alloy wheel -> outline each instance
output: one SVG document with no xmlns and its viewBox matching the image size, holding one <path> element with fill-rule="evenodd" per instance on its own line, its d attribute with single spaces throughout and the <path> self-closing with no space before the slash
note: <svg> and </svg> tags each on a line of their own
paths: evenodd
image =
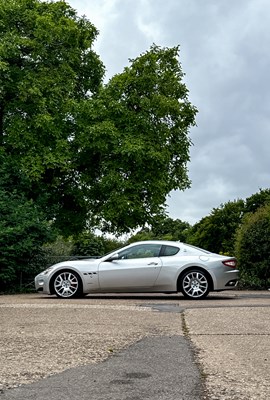
<svg viewBox="0 0 270 400">
<path fill-rule="evenodd" d="M 62 272 L 61 272 L 55 277 L 54 282 L 54 288 L 55 292 L 58 297 L 66 298 L 75 297 L 78 293 L 80 289 L 80 282 L 78 277 L 76 273 L 69 271 L 64 271 Z"/>
<path fill-rule="evenodd" d="M 196 270 L 192 270 L 187 273 L 184 276 L 182 280 L 182 291 L 185 297 L 192 299 L 197 299 L 206 297 L 209 291 L 209 284 L 208 280 L 206 276 L 202 271 Z"/>
</svg>

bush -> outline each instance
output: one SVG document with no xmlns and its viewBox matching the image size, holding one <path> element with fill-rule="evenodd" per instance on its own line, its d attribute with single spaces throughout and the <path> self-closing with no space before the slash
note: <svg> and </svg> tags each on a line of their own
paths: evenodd
<svg viewBox="0 0 270 400">
<path fill-rule="evenodd" d="M 53 239 L 53 233 L 48 223 L 44 220 L 41 212 L 32 202 L 27 200 L 21 196 L 14 194 L 10 194 L 0 191 L 0 212 L 1 216 L 0 225 L 0 291 L 8 291 L 13 290 L 32 279 L 36 272 L 36 267 L 37 263 L 33 260 L 42 252 L 42 247 L 43 243 Z"/>
<path fill-rule="evenodd" d="M 270 204 L 269 204 L 260 208 L 253 214 L 248 214 L 245 216 L 241 225 L 237 232 L 236 239 L 236 245 L 235 252 L 238 259 L 242 286 L 257 289 L 267 289 L 270 285 Z"/>
</svg>

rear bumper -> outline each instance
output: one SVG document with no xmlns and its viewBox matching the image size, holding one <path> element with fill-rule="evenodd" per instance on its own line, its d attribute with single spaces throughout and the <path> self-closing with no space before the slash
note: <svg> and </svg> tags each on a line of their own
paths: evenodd
<svg viewBox="0 0 270 400">
<path fill-rule="evenodd" d="M 228 281 L 226 285 L 224 285 L 228 288 L 233 288 L 237 287 L 238 283 L 238 280 L 237 279 L 233 279 L 233 280 Z"/>
<path fill-rule="evenodd" d="M 216 276 L 216 282 L 214 282 L 214 285 L 213 289 L 214 291 L 225 290 L 235 289 L 237 287 L 239 279 L 239 271 L 237 270 L 229 270 L 222 274 L 223 275 Z"/>
</svg>

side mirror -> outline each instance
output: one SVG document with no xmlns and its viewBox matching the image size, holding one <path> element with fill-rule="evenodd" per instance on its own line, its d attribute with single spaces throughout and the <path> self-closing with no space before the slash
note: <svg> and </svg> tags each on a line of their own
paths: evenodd
<svg viewBox="0 0 270 400">
<path fill-rule="evenodd" d="M 119 259 L 119 254 L 117 253 L 113 255 L 107 259 L 106 258 L 106 262 L 111 262 Z"/>
</svg>

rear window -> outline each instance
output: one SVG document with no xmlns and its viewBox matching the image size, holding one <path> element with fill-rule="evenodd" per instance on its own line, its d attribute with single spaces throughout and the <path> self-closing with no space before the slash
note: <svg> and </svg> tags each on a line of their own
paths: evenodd
<svg viewBox="0 0 270 400">
<path fill-rule="evenodd" d="M 210 254 L 212 253 L 208 251 L 192 245 L 188 244 L 188 246 L 186 243 L 185 248 L 186 246 L 186 250 L 183 251 L 185 251 L 189 250 L 194 254 Z"/>
<path fill-rule="evenodd" d="M 171 256 L 176 255 L 179 251 L 180 249 L 178 247 L 166 245 L 162 250 L 162 256 Z"/>
</svg>

